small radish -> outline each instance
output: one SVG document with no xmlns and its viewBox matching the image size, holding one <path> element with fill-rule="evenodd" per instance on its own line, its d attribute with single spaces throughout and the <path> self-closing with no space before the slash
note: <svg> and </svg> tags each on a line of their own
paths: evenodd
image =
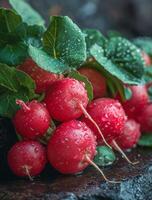
<svg viewBox="0 0 152 200">
<path fill-rule="evenodd" d="M 89 164 L 87 157 L 92 161 L 96 153 L 96 142 L 95 137 L 91 130 L 87 127 L 85 123 L 75 120 L 71 120 L 71 121 L 61 124 L 55 131 L 49 142 L 48 147 L 47 153 L 48 155 L 48 159 L 51 165 L 56 169 L 62 173 L 67 174 L 74 174 L 80 172 L 88 166 Z"/>
<path fill-rule="evenodd" d="M 43 104 L 40 103 L 35 100 L 25 103 L 21 100 L 16 100 L 16 103 L 22 107 L 18 110 L 13 118 L 13 123 L 17 132 L 18 133 L 22 136 L 29 139 L 36 139 L 36 138 L 44 135 L 48 129 L 50 125 L 50 121 L 51 119 L 49 113 Z"/>
<path fill-rule="evenodd" d="M 44 70 L 37 66 L 37 64 L 31 59 L 27 59 L 18 69 L 25 72 L 26 73 L 35 81 L 36 85 L 36 93 L 41 93 L 46 91 L 50 86 L 51 85 L 56 81 L 56 80 L 64 78 L 63 77 L 63 75 L 60 75 L 49 72 Z"/>
<path fill-rule="evenodd" d="M 149 98 L 147 90 L 147 87 L 144 85 L 138 85 L 136 86 L 129 86 L 130 90 L 131 90 L 132 94 L 131 98 L 127 100 L 124 102 L 122 102 L 123 107 L 128 117 L 136 120 L 137 115 L 138 116 L 141 109 L 143 107 L 149 102 Z"/>
<path fill-rule="evenodd" d="M 103 135 L 106 140 L 107 141 L 120 152 L 127 161 L 128 163 L 132 164 L 136 164 L 137 162 L 134 163 L 129 160 L 129 159 L 122 150 L 119 146 L 115 140 L 117 138 L 121 136 L 121 134 L 123 134 L 124 129 L 127 118 L 122 106 L 119 102 L 119 101 L 113 99 L 107 98 L 100 98 L 91 102 L 89 106 L 87 108 L 87 112 L 100 128 Z M 83 118 L 82 117 L 82 121 L 86 123 L 88 127 L 92 128 L 91 129 L 97 137 L 97 141 L 100 145 L 101 144 L 103 143 L 103 139 L 99 133 L 98 129 L 94 125 L 89 118 L 90 117 L 86 117 L 87 115 Z"/>
<path fill-rule="evenodd" d="M 92 131 L 86 125 L 86 124 L 80 121 L 76 120 L 70 120 L 72 121 L 65 122 L 58 126 L 50 140 L 48 144 L 47 151 L 48 159 L 51 165 L 60 172 L 64 174 L 75 174 L 80 172 L 83 170 L 90 164 L 96 168 L 102 175 L 105 180 L 109 182 L 116 182 L 114 181 L 109 181 L 105 176 L 101 169 L 93 162 L 94 157 L 96 153 L 96 140 L 94 135 Z"/>
<path fill-rule="evenodd" d="M 93 87 L 93 90 L 94 98 L 104 97 L 106 94 L 106 79 L 102 76 L 100 72 L 95 69 L 88 67 L 83 67 L 81 68 L 77 71 L 81 72 L 79 73 L 87 77 L 88 79 L 91 83 Z"/>
<path fill-rule="evenodd" d="M 44 101 L 46 104 L 46 106 L 52 118 L 58 121 L 65 122 L 63 121 L 68 121 L 74 119 L 79 118 L 82 114 L 83 113 L 80 107 L 80 105 L 81 103 L 85 109 L 89 101 L 88 100 L 87 92 L 85 89 L 84 85 L 78 81 L 74 79 L 70 78 L 64 78 L 66 79 L 59 80 L 53 84 L 47 92 Z"/>
<path fill-rule="evenodd" d="M 140 125 L 135 121 L 131 119 L 129 119 L 125 124 L 124 130 L 122 134 L 121 133 L 120 137 L 116 138 L 115 140 L 117 144 L 118 144 L 121 149 L 129 149 L 134 147 L 137 143 L 139 139 L 141 134 L 140 129 Z"/>
<path fill-rule="evenodd" d="M 89 105 L 87 108 L 87 111 L 89 114 L 98 125 L 107 141 L 111 142 L 114 139 L 120 136 L 123 132 L 125 124 L 127 118 L 123 109 L 123 108 L 120 103 L 116 100 L 109 98 L 98 98 L 100 99 L 93 100 Z M 87 117 L 83 117 L 82 120 L 83 121 L 91 128 L 96 135 L 97 137 L 97 141 L 101 143 L 103 142 L 101 136 L 98 131 L 94 125 Z"/>
<path fill-rule="evenodd" d="M 145 62 L 145 65 L 148 66 L 152 65 L 152 61 L 150 57 L 147 53 L 143 52 L 142 51 L 142 56 Z"/>
<path fill-rule="evenodd" d="M 87 92 L 83 84 L 81 83 L 77 80 L 70 78 L 64 78 L 66 79 L 59 80 L 54 83 L 47 92 L 44 101 L 51 116 L 53 118 L 58 121 L 62 122 L 71 120 L 79 118 L 83 114 L 87 115 L 88 117 L 88 114 L 85 109 L 88 103 L 88 99 Z M 94 124 L 106 145 L 109 146 L 95 121 L 89 116 L 89 120 Z"/>
<path fill-rule="evenodd" d="M 32 179 L 31 176 L 35 176 L 41 173 L 45 166 L 47 160 L 46 159 L 46 152 L 44 147 L 39 143 L 35 141 L 20 141 L 22 142 L 17 142 L 10 150 L 8 153 L 8 163 L 10 168 L 15 175 L 22 177 L 26 177 L 26 176 Z"/>
<path fill-rule="evenodd" d="M 141 127 L 141 131 L 144 132 L 149 133 L 147 132 L 152 132 L 152 103 L 148 104 L 144 107 L 140 109 L 142 109 L 143 110 L 139 113 L 141 114 L 137 116 L 137 121 L 140 125 Z"/>
</svg>

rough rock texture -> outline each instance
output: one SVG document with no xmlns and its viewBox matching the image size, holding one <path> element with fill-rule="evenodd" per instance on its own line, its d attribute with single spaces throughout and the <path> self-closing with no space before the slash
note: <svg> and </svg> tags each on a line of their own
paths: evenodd
<svg viewBox="0 0 152 200">
<path fill-rule="evenodd" d="M 4 181 L 0 183 L 0 199 L 7 200 L 103 200 L 152 200 L 152 191 L 151 187 L 152 183 L 152 151 L 148 149 L 140 149 L 142 148 L 133 150 L 133 152 L 129 153 L 129 157 L 134 161 L 139 159 L 140 163 L 134 166 L 127 164 L 124 160 L 120 159 L 111 167 L 105 168 L 104 171 L 108 178 L 112 180 L 117 180 L 122 181 L 118 184 L 111 184 L 105 182 L 97 171 L 91 168 L 87 169 L 83 174 L 75 176 L 66 176 L 60 175 L 52 169 L 48 168 L 46 172 L 39 179 L 35 179 L 32 183 L 28 180 L 23 180 L 15 179 Z"/>
</svg>

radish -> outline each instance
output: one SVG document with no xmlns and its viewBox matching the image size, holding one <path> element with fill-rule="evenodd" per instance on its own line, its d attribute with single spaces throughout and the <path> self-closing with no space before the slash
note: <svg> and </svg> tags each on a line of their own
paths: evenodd
<svg viewBox="0 0 152 200">
<path fill-rule="evenodd" d="M 87 92 L 85 89 L 84 85 L 78 81 L 74 79 L 70 78 L 65 78 L 54 83 L 47 92 L 44 101 L 46 104 L 46 106 L 52 118 L 58 121 L 65 122 L 63 121 L 68 121 L 74 119 L 79 118 L 82 114 L 83 113 L 80 107 L 80 105 L 81 103 L 85 109 L 89 101 L 88 100 Z"/>
<path fill-rule="evenodd" d="M 50 140 L 48 146 L 47 155 L 48 153 L 48 159 L 50 163 L 53 167 L 59 171 L 64 174 L 74 174 L 80 172 L 88 166 L 89 164 L 87 157 L 92 161 L 96 153 L 96 140 L 91 130 L 87 127 L 85 123 L 75 120 L 71 120 L 71 121 L 61 124 L 56 130 Z"/>
<path fill-rule="evenodd" d="M 144 85 L 138 85 L 136 86 L 129 86 L 130 90 L 131 90 L 132 94 L 131 98 L 127 100 L 124 102 L 122 102 L 123 107 L 128 117 L 136 120 L 136 119 L 140 112 L 142 107 L 143 107 L 149 102 L 149 98 L 147 90 L 147 87 Z"/>
<path fill-rule="evenodd" d="M 145 65 L 148 66 L 152 65 L 152 62 L 150 57 L 147 53 L 143 52 L 142 51 L 142 56 L 145 62 Z"/>
<path fill-rule="evenodd" d="M 107 179 L 104 174 L 101 170 L 93 161 L 93 159 L 96 153 L 96 140 L 94 135 L 90 128 L 87 127 L 86 124 L 80 121 L 76 120 L 70 120 L 72 121 L 65 122 L 58 126 L 50 140 L 48 144 L 47 151 L 48 159 L 51 165 L 60 172 L 64 174 L 75 174 L 80 172 L 86 168 L 89 164 L 93 165 L 102 175 L 106 181 L 111 182 L 113 182 Z"/>
<path fill-rule="evenodd" d="M 102 76 L 100 72 L 95 69 L 88 67 L 83 67 L 81 68 L 77 71 L 81 72 L 79 73 L 87 77 L 88 79 L 91 83 L 93 87 L 93 90 L 94 98 L 104 97 L 106 94 L 106 79 Z"/>
<path fill-rule="evenodd" d="M 26 73 L 35 81 L 36 85 L 36 93 L 41 93 L 46 91 L 56 80 L 64 78 L 63 77 L 63 75 L 60 75 L 52 73 L 42 69 L 39 67 L 37 65 L 32 59 L 27 59 L 18 69 L 25 72 Z"/>
<path fill-rule="evenodd" d="M 140 115 L 137 116 L 137 121 L 140 125 L 141 127 L 141 131 L 145 132 L 149 133 L 147 132 L 152 132 L 152 103 L 147 104 L 145 107 L 142 108 Z"/>
<path fill-rule="evenodd" d="M 85 109 L 88 103 L 88 99 L 87 92 L 83 84 L 81 83 L 77 80 L 70 78 L 64 78 L 66 79 L 59 80 L 54 83 L 47 92 L 44 101 L 46 104 L 48 110 L 52 118 L 58 121 L 64 122 L 67 121 L 79 118 L 83 113 L 88 116 L 88 114 Z M 102 138 L 105 144 L 110 147 L 106 141 L 100 129 L 94 120 L 89 116 L 89 118 L 93 124 L 94 124 Z"/>
<path fill-rule="evenodd" d="M 22 142 L 17 142 L 10 150 L 8 153 L 8 163 L 10 168 L 15 175 L 22 177 L 29 177 L 31 181 L 32 179 L 31 175 L 32 176 L 35 176 L 41 173 L 45 166 L 47 160 L 46 159 L 46 153 L 45 149 L 41 144 L 36 141 L 20 141 Z"/>
<path fill-rule="evenodd" d="M 22 136 L 29 139 L 35 139 L 39 137 L 44 135 L 48 129 L 50 125 L 50 121 L 51 119 L 49 113 L 43 104 L 40 103 L 35 100 L 31 101 L 32 102 L 25 103 L 21 100 L 16 100 L 16 103 L 21 106 L 21 109 L 18 110 L 13 118 L 13 123 L 17 132 L 18 133 Z"/>
<path fill-rule="evenodd" d="M 109 98 L 98 98 L 100 99 L 93 100 L 89 105 L 87 108 L 87 111 L 89 114 L 98 125 L 107 141 L 110 142 L 121 135 L 123 132 L 125 124 L 127 118 L 123 109 L 123 108 L 120 103 L 116 100 Z M 82 120 L 83 121 L 91 128 L 97 137 L 97 141 L 101 143 L 103 142 L 101 136 L 98 131 L 96 127 L 94 125 L 87 117 L 83 117 Z"/>
<path fill-rule="evenodd" d="M 129 149 L 134 147 L 137 143 L 139 139 L 141 134 L 140 129 L 140 125 L 135 121 L 131 119 L 129 119 L 125 124 L 125 125 L 124 129 L 123 134 L 119 135 L 121 136 L 115 139 L 117 140 L 115 140 L 117 144 L 118 144 L 121 149 Z"/>
<path fill-rule="evenodd" d="M 109 98 L 100 98 L 91 102 L 89 106 L 87 108 L 87 112 L 89 115 L 90 116 L 84 115 L 86 116 L 82 118 L 82 121 L 86 123 L 88 127 L 92 128 L 91 129 L 97 137 L 97 141 L 100 145 L 101 144 L 103 143 L 103 139 L 97 128 L 91 121 L 89 118 L 89 116 L 96 122 L 101 130 L 102 133 L 104 137 L 109 143 L 110 144 L 117 149 L 130 164 L 137 164 L 132 162 L 131 162 L 119 146 L 115 140 L 117 138 L 121 136 L 121 134 L 123 134 L 124 129 L 127 118 L 122 106 L 119 102 L 119 101 Z"/>
</svg>

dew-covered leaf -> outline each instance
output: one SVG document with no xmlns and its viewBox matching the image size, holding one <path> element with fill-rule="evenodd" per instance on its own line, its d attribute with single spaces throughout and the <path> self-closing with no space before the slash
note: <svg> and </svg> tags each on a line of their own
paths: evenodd
<svg viewBox="0 0 152 200">
<path fill-rule="evenodd" d="M 71 68 L 70 67 L 59 60 L 52 57 L 42 49 L 35 47 L 30 45 L 28 50 L 29 54 L 33 60 L 37 63 L 39 67 L 43 68 L 44 70 L 49 71 L 55 73 L 62 73 L 67 71 Z"/>
<path fill-rule="evenodd" d="M 0 64 L 0 91 L 1 89 L 0 98 L 0 116 L 5 117 L 12 117 L 14 113 L 17 109 L 18 107 L 15 102 L 17 98 L 18 99 L 21 99 L 25 101 L 27 101 L 35 97 L 35 92 L 34 94 L 35 86 L 34 81 L 26 74 L 25 73 L 18 70 L 13 67 L 10 67 L 4 64 Z"/>
<path fill-rule="evenodd" d="M 150 55 L 151 57 L 152 55 L 152 38 L 150 37 L 139 37 L 133 40 L 133 41 L 135 45 L 136 45 L 146 53 Z"/>
<path fill-rule="evenodd" d="M 96 148 L 97 152 L 97 153 L 94 159 L 94 162 L 99 166 L 107 166 L 113 164 L 113 163 L 116 159 L 116 157 L 114 153 L 109 147 L 105 146 L 99 146 Z"/>
<path fill-rule="evenodd" d="M 51 57 L 59 60 L 69 66 L 73 68 L 78 68 L 86 59 L 86 46 L 85 39 L 84 35 L 79 28 L 69 17 L 65 16 L 52 16 L 51 19 L 50 24 L 43 37 L 43 44 L 44 48 Z"/>
<path fill-rule="evenodd" d="M 142 135 L 139 141 L 138 140 L 138 145 L 148 147 L 152 147 L 152 133 L 146 133 L 142 134 Z"/>
<path fill-rule="evenodd" d="M 141 53 L 139 49 L 134 45 L 127 40 L 123 38 L 119 37 L 112 37 L 106 44 L 105 49 L 102 48 L 95 44 L 91 49 L 91 54 L 100 65 L 102 67 L 114 76 L 116 77 L 124 83 L 129 84 L 139 84 L 143 81 L 141 81 L 144 71 L 144 62 L 141 56 Z"/>
<path fill-rule="evenodd" d="M 85 86 L 85 88 L 87 91 L 88 97 L 90 102 L 93 98 L 93 88 L 91 83 L 86 76 L 85 76 L 81 74 L 77 71 L 73 71 L 69 73 L 68 76 L 80 81 L 84 82 Z"/>
<path fill-rule="evenodd" d="M 39 25 L 44 26 L 45 22 L 44 20 L 37 11 L 34 10 L 26 1 L 22 0 L 9 0 L 9 2 L 15 11 L 22 17 L 23 21 L 24 22 L 28 24 L 29 25 Z"/>
<path fill-rule="evenodd" d="M 90 49 L 94 44 L 98 44 L 98 45 L 103 47 L 106 41 L 106 38 L 102 35 L 100 31 L 93 29 L 85 29 L 84 31 L 83 29 L 84 36 L 85 34 L 85 38 L 87 49 L 87 53 L 89 57 L 90 55 Z"/>
</svg>

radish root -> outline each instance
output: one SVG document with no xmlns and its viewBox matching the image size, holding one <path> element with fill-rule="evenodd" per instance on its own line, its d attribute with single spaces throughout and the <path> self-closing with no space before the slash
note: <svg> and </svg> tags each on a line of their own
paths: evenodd
<svg viewBox="0 0 152 200">
<path fill-rule="evenodd" d="M 98 170 L 104 179 L 106 181 L 110 183 L 121 183 L 118 181 L 112 181 L 108 179 L 100 168 L 90 159 L 88 155 L 85 156 L 87 162 L 91 165 L 96 169 L 97 169 L 97 172 Z"/>
<path fill-rule="evenodd" d="M 103 140 L 103 141 L 106 145 L 107 146 L 111 149 L 113 148 L 108 144 L 103 135 L 98 125 L 97 124 L 92 118 L 83 106 L 84 105 L 80 104 L 80 107 L 83 112 L 84 115 L 94 124 L 101 136 Z"/>
<path fill-rule="evenodd" d="M 139 163 L 139 161 L 133 162 L 131 161 L 123 151 L 116 142 L 117 141 L 113 140 L 112 143 L 119 153 L 122 154 L 122 155 L 126 161 L 130 164 L 135 165 Z"/>
<path fill-rule="evenodd" d="M 25 170 L 26 173 L 30 181 L 33 181 L 33 179 L 30 174 L 29 171 L 28 166 L 24 166 Z"/>
</svg>

